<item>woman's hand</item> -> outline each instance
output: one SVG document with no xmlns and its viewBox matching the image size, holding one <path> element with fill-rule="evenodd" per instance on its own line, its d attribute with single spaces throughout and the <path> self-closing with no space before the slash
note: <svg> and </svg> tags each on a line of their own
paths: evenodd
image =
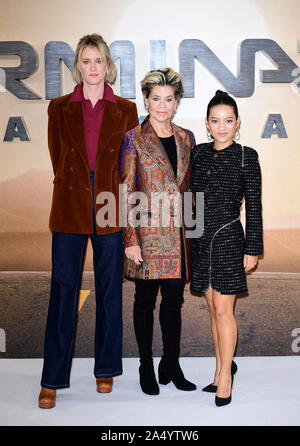
<svg viewBox="0 0 300 446">
<path fill-rule="evenodd" d="M 252 269 L 254 268 L 258 261 L 258 256 L 253 256 L 245 254 L 244 257 L 244 267 L 246 272 L 248 272 Z"/>
<path fill-rule="evenodd" d="M 134 264 L 140 265 L 143 261 L 142 257 L 141 252 L 140 246 L 136 245 L 126 248 L 125 249 L 125 254 L 127 258 L 132 260 L 136 263 Z"/>
</svg>

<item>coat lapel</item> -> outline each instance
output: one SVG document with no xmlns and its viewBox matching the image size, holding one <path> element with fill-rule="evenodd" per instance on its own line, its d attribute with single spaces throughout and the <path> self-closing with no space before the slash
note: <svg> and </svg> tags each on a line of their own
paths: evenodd
<svg viewBox="0 0 300 446">
<path fill-rule="evenodd" d="M 149 119 L 146 119 L 142 125 L 141 133 L 140 138 L 141 149 L 146 153 L 151 156 L 156 165 L 164 171 L 172 180 L 176 182 L 176 180 L 173 169 L 163 146 L 158 136 L 153 128 L 150 123 Z"/>
<path fill-rule="evenodd" d="M 190 140 L 187 134 L 183 129 L 179 127 L 174 124 L 172 124 L 173 129 L 173 133 L 175 137 L 176 144 L 177 150 L 177 182 L 179 186 L 180 186 L 185 176 L 189 166 L 191 149 L 192 149 Z"/>
<path fill-rule="evenodd" d="M 174 172 L 166 152 L 158 136 L 150 123 L 148 118 L 142 125 L 140 140 L 142 150 L 152 157 L 154 161 L 173 181 L 177 182 L 178 186 L 181 184 L 188 168 L 190 156 L 191 145 L 187 134 L 184 130 L 172 123 L 173 132 L 175 139 L 177 151 L 177 178 L 175 177 Z"/>
<path fill-rule="evenodd" d="M 80 154 L 84 162 L 88 166 L 88 161 L 85 137 L 84 121 L 81 102 L 69 102 L 63 110 L 64 124 L 65 128 L 68 132 L 70 138 L 72 142 L 72 144 Z"/>
<path fill-rule="evenodd" d="M 67 130 L 73 145 L 77 149 L 88 168 L 88 159 L 85 138 L 84 120 L 83 115 L 82 106 L 80 101 L 76 101 L 74 102 L 69 102 L 63 111 L 64 119 L 64 125 Z M 107 147 L 116 130 L 121 130 L 119 125 L 121 116 L 121 111 L 120 111 L 117 103 L 106 101 L 101 127 L 98 140 L 96 164 Z"/>
<path fill-rule="evenodd" d="M 106 148 L 108 147 L 111 139 L 114 135 L 116 133 L 122 132 L 122 127 L 120 124 L 121 116 L 122 114 L 117 103 L 108 101 L 106 101 L 102 122 L 98 142 L 96 162 L 97 164 Z"/>
</svg>

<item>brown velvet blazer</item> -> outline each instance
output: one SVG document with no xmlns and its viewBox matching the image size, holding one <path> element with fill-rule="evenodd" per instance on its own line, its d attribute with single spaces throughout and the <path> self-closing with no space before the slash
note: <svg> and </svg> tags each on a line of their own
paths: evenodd
<svg viewBox="0 0 300 446">
<path fill-rule="evenodd" d="M 70 102 L 71 94 L 52 99 L 48 108 L 48 143 L 54 174 L 54 186 L 49 225 L 51 231 L 87 234 L 93 233 L 93 216 L 90 175 L 85 140 L 84 122 L 81 102 Z M 120 178 L 118 170 L 118 156 L 123 134 L 137 125 L 138 121 L 137 111 L 135 103 L 115 95 L 116 103 L 106 101 L 105 108 L 98 143 L 97 153 L 94 177 L 94 196 L 95 214 L 104 204 L 96 204 L 96 197 L 101 192 L 112 192 L 116 200 L 116 226 L 97 227 L 97 234 L 112 233 L 121 230 L 119 226 L 119 188 Z"/>
</svg>

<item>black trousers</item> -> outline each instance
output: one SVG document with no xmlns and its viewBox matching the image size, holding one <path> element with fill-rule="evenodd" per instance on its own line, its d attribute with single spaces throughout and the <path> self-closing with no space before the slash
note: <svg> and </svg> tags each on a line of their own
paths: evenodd
<svg viewBox="0 0 300 446">
<path fill-rule="evenodd" d="M 160 289 L 162 299 L 160 306 L 167 309 L 180 309 L 183 302 L 183 295 L 185 283 L 185 279 L 155 279 L 153 280 L 135 279 L 135 299 L 134 306 L 140 310 L 149 310 L 153 311 L 155 309 L 156 301 L 159 289 Z"/>
<path fill-rule="evenodd" d="M 152 363 L 152 351 L 153 329 L 154 316 L 153 313 L 156 303 L 157 295 L 160 287 L 162 299 L 160 305 L 159 318 L 162 332 L 163 348 L 163 359 L 168 362 L 170 367 L 176 366 L 180 353 L 181 321 L 181 307 L 184 300 L 183 295 L 185 283 L 185 279 L 163 279 L 161 280 L 135 280 L 135 295 L 133 315 L 135 333 L 139 351 L 140 360 L 141 364 L 148 364 Z"/>
</svg>

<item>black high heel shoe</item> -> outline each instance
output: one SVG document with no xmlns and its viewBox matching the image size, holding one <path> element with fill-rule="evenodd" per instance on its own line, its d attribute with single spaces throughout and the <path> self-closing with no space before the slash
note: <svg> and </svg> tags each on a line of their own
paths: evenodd
<svg viewBox="0 0 300 446">
<path fill-rule="evenodd" d="M 232 398 L 230 392 L 230 396 L 225 398 L 219 397 L 216 394 L 215 398 L 215 402 L 216 406 L 220 407 L 223 406 L 230 404 Z M 231 373 L 231 390 L 232 390 L 234 375 L 234 373 Z"/>
<path fill-rule="evenodd" d="M 217 389 L 217 386 L 213 384 L 209 384 L 209 385 L 203 388 L 202 391 L 213 393 L 216 393 Z M 231 369 L 231 373 L 233 376 L 236 372 L 238 368 L 236 363 L 233 361 L 232 360 Z"/>
</svg>

